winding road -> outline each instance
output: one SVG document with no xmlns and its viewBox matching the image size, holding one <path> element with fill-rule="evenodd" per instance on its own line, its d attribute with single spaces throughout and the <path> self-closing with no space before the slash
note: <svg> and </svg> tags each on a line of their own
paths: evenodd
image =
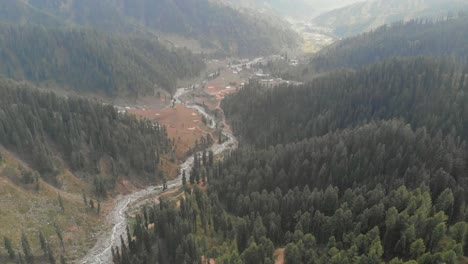
<svg viewBox="0 0 468 264">
<path fill-rule="evenodd" d="M 112 258 L 111 247 L 120 246 L 120 236 L 126 241 L 126 227 L 128 222 L 127 213 L 137 202 L 163 194 L 163 188 L 161 184 L 159 186 L 152 186 L 134 193 L 127 195 L 122 195 L 117 198 L 117 204 L 108 216 L 108 222 L 112 224 L 112 229 L 99 235 L 98 239 L 94 247 L 88 252 L 86 256 L 76 263 L 87 264 L 107 264 L 112 263 Z M 237 148 L 238 144 L 237 140 L 228 129 L 224 126 L 223 134 L 228 138 L 224 143 L 211 145 L 210 149 L 216 156 L 228 150 L 232 150 Z M 189 156 L 184 163 L 180 165 L 180 173 L 177 178 L 167 183 L 168 190 L 172 190 L 178 188 L 182 185 L 182 171 L 186 171 L 187 178 L 189 177 L 194 161 L 193 156 Z M 197 111 L 207 119 L 213 121 L 208 123 L 213 128 L 217 127 L 216 119 L 213 116 L 206 112 L 204 108 L 193 104 L 186 104 L 187 107 Z M 192 90 L 184 88 L 179 88 L 176 92 L 174 96 L 176 103 L 182 104 L 181 97 Z M 224 116 L 222 121 L 224 123 Z"/>
</svg>

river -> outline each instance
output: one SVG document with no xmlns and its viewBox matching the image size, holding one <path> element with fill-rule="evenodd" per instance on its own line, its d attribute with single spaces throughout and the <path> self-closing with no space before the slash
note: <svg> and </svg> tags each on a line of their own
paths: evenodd
<svg viewBox="0 0 468 264">
<path fill-rule="evenodd" d="M 163 194 L 163 188 L 161 184 L 157 186 L 152 186 L 134 193 L 117 197 L 117 202 L 115 206 L 108 216 L 108 222 L 112 224 L 112 229 L 106 232 L 99 234 L 98 239 L 94 247 L 89 251 L 85 257 L 76 263 L 87 264 L 107 264 L 112 263 L 112 258 L 111 247 L 120 246 L 120 235 L 126 242 L 126 228 L 128 221 L 127 212 L 132 209 L 137 202 Z M 223 133 L 227 139 L 224 143 L 211 145 L 210 149 L 216 156 L 226 151 L 236 149 L 238 144 L 236 139 L 228 129 L 224 125 Z M 187 178 L 189 179 L 194 160 L 193 156 L 189 156 L 180 166 L 180 173 L 176 179 L 172 180 L 167 183 L 168 189 L 171 190 L 178 188 L 182 185 L 182 171 L 186 171 Z M 193 104 L 186 104 L 187 107 L 197 111 L 207 119 L 210 127 L 215 128 L 217 125 L 215 117 L 206 112 L 204 108 Z M 192 90 L 184 88 L 179 88 L 175 93 L 174 98 L 178 104 L 183 103 L 181 97 Z M 224 122 L 224 115 L 221 122 Z"/>
</svg>

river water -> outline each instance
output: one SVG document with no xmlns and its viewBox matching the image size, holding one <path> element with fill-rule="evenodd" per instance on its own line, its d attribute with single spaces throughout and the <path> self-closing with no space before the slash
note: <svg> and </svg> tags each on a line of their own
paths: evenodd
<svg viewBox="0 0 468 264">
<path fill-rule="evenodd" d="M 157 186 L 152 186 L 134 193 L 126 195 L 122 195 L 117 198 L 117 202 L 114 208 L 108 216 L 108 222 L 112 224 L 112 229 L 99 235 L 98 239 L 95 245 L 84 258 L 76 263 L 87 264 L 108 264 L 112 263 L 112 258 L 111 247 L 120 246 L 120 236 L 126 241 L 126 228 L 128 221 L 127 212 L 132 209 L 135 204 L 144 200 L 149 199 L 161 194 L 163 190 L 162 184 Z M 228 129 L 224 126 L 223 134 L 228 138 L 224 143 L 211 145 L 210 149 L 216 156 L 226 151 L 236 149 L 238 144 L 236 139 Z M 179 188 L 182 184 L 182 171 L 186 170 L 186 177 L 189 178 L 194 161 L 193 156 L 189 156 L 180 166 L 180 172 L 177 178 L 168 182 L 167 185 L 169 190 Z M 217 127 L 216 118 L 206 112 L 204 108 L 197 105 L 187 104 L 187 107 L 197 111 L 206 118 L 211 128 Z M 189 92 L 191 89 L 179 88 L 176 92 L 174 96 L 176 103 L 182 103 L 182 96 Z M 224 122 L 224 118 L 221 122 Z"/>
</svg>

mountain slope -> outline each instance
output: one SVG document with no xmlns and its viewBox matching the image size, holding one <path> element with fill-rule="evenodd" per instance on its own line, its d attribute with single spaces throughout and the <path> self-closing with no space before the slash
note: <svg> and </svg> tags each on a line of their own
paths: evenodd
<svg viewBox="0 0 468 264">
<path fill-rule="evenodd" d="M 31 173 L 31 169 L 7 150 L 0 148 L 0 197 L 0 212 L 2 243 L 0 258 L 0 263 L 18 263 L 18 253 L 22 254 L 24 258 L 21 242 L 22 232 L 26 235 L 32 250 L 32 254 L 36 256 L 35 263 L 50 263 L 44 255 L 38 237 L 40 230 L 49 243 L 52 249 L 51 254 L 58 260 L 62 254 L 69 261 L 81 257 L 94 242 L 93 234 L 100 231 L 101 227 L 105 222 L 103 218 L 93 210 L 84 205 L 81 192 L 88 189 L 85 183 L 74 176 L 66 170 L 60 172 L 61 189 L 53 186 L 41 179 L 34 183 L 28 183 L 23 180 L 24 176 Z M 10 259 L 4 252 L 3 244 L 4 238 L 10 239 L 16 254 L 15 260 Z M 54 227 L 55 225 L 59 227 L 63 235 L 66 251 L 60 250 L 61 244 Z M 59 193 L 61 198 L 64 210 L 59 206 Z M 105 205 L 103 201 L 101 214 L 103 215 Z M 87 194 L 94 200 L 96 196 Z"/>
<path fill-rule="evenodd" d="M 170 92 L 174 91 L 178 79 L 195 76 L 205 67 L 203 61 L 186 50 L 169 50 L 156 41 L 145 38 L 116 36 L 85 30 L 72 30 L 50 29 L 35 27 L 19 27 L 3 25 L 0 28 L 0 73 L 9 78 L 28 81 L 47 86 L 59 86 L 77 91 L 92 92 L 109 96 L 137 97 L 141 95 L 153 94 L 155 89 L 159 87 Z"/>
<path fill-rule="evenodd" d="M 97 194 L 104 196 L 108 188 L 113 188 L 119 177 L 133 176 L 140 181 L 154 181 L 162 177 L 159 163 L 161 156 L 170 151 L 171 147 L 165 128 L 144 120 L 139 121 L 136 117 L 118 113 L 115 107 L 83 99 L 71 97 L 67 98 L 58 96 L 50 92 L 43 92 L 23 84 L 18 84 L 12 81 L 2 80 L 0 84 L 0 144 L 10 151 L 16 154 L 38 172 L 42 179 L 56 185 L 60 184 L 57 177 L 61 167 L 66 167 L 86 178 L 90 183 L 93 179 Z M 104 180 L 97 176 L 106 176 Z"/>
<path fill-rule="evenodd" d="M 355 72 L 335 72 L 315 79 L 309 83 L 298 87 L 282 86 L 270 89 L 264 88 L 259 84 L 254 83 L 223 101 L 223 108 L 229 121 L 231 122 L 233 130 L 245 143 L 260 147 L 297 141 L 314 136 L 319 136 L 340 129 L 354 126 L 374 120 L 397 118 L 401 118 L 416 128 L 423 126 L 435 134 L 439 130 L 445 133 L 452 131 L 467 140 L 468 130 L 467 91 L 468 87 L 467 74 L 468 68 L 462 67 L 455 63 L 422 58 L 417 59 L 389 60 L 362 69 Z"/>
<path fill-rule="evenodd" d="M 412 57 L 425 56 L 437 58 L 453 58 L 462 63 L 468 62 L 468 33 L 466 29 L 468 25 L 468 16 L 462 15 L 454 18 L 436 21 L 414 20 L 405 23 L 401 22 L 388 26 L 383 26 L 376 30 L 353 37 L 346 38 L 328 46 L 312 56 L 308 62 L 297 67 L 286 67 L 281 64 L 276 64 L 267 65 L 266 69 L 276 75 L 295 80 L 309 81 L 329 71 L 359 69 L 392 57 Z"/>
<path fill-rule="evenodd" d="M 463 62 L 468 61 L 468 33 L 466 29 L 468 26 L 468 16 L 462 16 L 454 19 L 444 20 L 435 22 L 425 21 L 412 21 L 405 23 L 400 23 L 389 26 L 385 26 L 372 32 L 345 39 L 324 49 L 312 58 L 309 67 L 309 72 L 321 72 L 344 68 L 359 68 L 376 62 L 383 59 L 394 57 L 420 56 L 443 57 L 452 57 Z"/>
<path fill-rule="evenodd" d="M 15 0 L 4 0 L 0 2 L 0 21 L 15 24 L 35 24 L 53 27 L 63 25 L 63 21 L 39 9 L 37 9 L 27 3 L 27 2 Z"/>
<path fill-rule="evenodd" d="M 408 20 L 416 18 L 438 18 L 447 16 L 451 13 L 456 14 L 461 11 L 468 10 L 468 2 L 461 0 L 420 0 L 416 1 L 412 0 L 370 0 L 363 2 L 354 4 L 335 10 L 323 14 L 313 19 L 313 23 L 332 29 L 336 35 L 343 37 L 354 35 L 374 29 L 382 25 L 404 20 Z"/>
<path fill-rule="evenodd" d="M 349 5 L 356 2 L 360 2 L 362 0 L 336 0 L 332 1 L 324 0 L 224 0 L 226 1 L 249 8 L 256 8 L 263 12 L 272 12 L 285 17 L 293 19 L 310 19 L 315 16 L 330 10 Z"/>
<path fill-rule="evenodd" d="M 266 54 L 277 52 L 286 46 L 291 46 L 295 44 L 297 37 L 287 26 L 268 21 L 257 14 L 237 10 L 222 4 L 208 0 L 164 0 L 160 1 L 144 0 L 140 1 L 120 0 L 105 0 L 101 1 L 87 0 L 80 1 L 62 0 L 57 1 L 49 0 L 26 0 L 28 8 L 39 10 L 50 17 L 57 17 L 64 23 L 96 28 L 100 30 L 122 33 L 136 32 L 153 35 L 174 34 L 199 41 L 202 45 L 208 48 L 215 48 L 231 54 L 235 54 L 243 56 Z M 1 16 L 0 20 L 6 22 L 18 22 L 18 20 L 12 20 L 7 16 Z M 42 19 L 37 21 L 21 21 L 21 23 L 34 23 L 42 25 Z M 2 7 L 7 12 L 7 6 Z M 19 2 L 19 0 L 7 0 Z"/>
</svg>

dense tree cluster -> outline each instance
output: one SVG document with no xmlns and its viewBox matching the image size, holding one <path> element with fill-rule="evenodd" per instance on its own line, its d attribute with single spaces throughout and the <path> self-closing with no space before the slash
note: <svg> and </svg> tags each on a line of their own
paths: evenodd
<svg viewBox="0 0 468 264">
<path fill-rule="evenodd" d="M 444 134 L 451 132 L 465 140 L 468 135 L 468 112 L 466 107 L 468 103 L 468 68 L 460 66 L 456 63 L 423 58 L 415 59 L 391 59 L 355 72 L 335 72 L 298 87 L 285 85 L 270 89 L 253 82 L 237 93 L 230 96 L 223 102 L 223 108 L 236 134 L 246 143 L 262 147 L 266 147 L 280 143 L 288 143 L 358 125 L 375 120 L 399 118 L 410 124 L 415 128 L 426 127 L 431 135 L 440 131 Z"/>
<path fill-rule="evenodd" d="M 414 131 L 402 122 L 394 120 L 370 124 L 287 145 L 261 150 L 239 149 L 226 161 L 220 164 L 210 182 L 210 193 L 218 198 L 230 214 L 245 218 L 253 217 L 264 224 L 264 233 L 278 247 L 286 245 L 286 263 L 379 263 L 383 259 L 394 259 L 395 263 L 412 259 L 422 263 L 434 263 L 438 261 L 453 263 L 467 251 L 465 230 L 468 217 L 466 205 L 466 160 L 468 156 L 466 145 L 452 135 L 430 137 L 424 129 Z M 255 234 L 255 226 L 251 228 L 246 234 Z M 237 233 L 237 244 L 242 235 Z M 241 254 L 243 247 L 237 247 Z"/>
<path fill-rule="evenodd" d="M 227 203 L 228 208 L 237 208 L 238 196 L 263 189 L 273 191 L 277 188 L 285 192 L 298 186 L 323 189 L 330 185 L 343 190 L 354 185 L 365 185 L 372 188 L 379 184 L 383 185 L 386 189 L 393 189 L 405 184 L 410 189 L 418 188 L 423 183 L 431 187 L 434 199 L 446 188 L 459 189 L 468 188 L 466 176 L 467 168 L 466 160 L 467 156 L 466 144 L 454 135 L 443 135 L 430 136 L 424 128 L 414 131 L 402 121 L 392 120 L 364 125 L 353 129 L 347 129 L 289 144 L 258 150 L 244 147 L 235 152 L 222 165 L 223 170 L 216 178 L 216 182 L 211 181 L 211 185 Z"/>
<path fill-rule="evenodd" d="M 5 76 L 13 79 L 30 81 L 50 87 L 55 85 L 64 88 L 69 88 L 81 92 L 93 92 L 113 96 L 124 96 L 137 97 L 141 95 L 153 95 L 155 88 L 159 87 L 171 92 L 175 91 L 177 79 L 196 76 L 204 69 L 205 65 L 201 59 L 191 54 L 188 50 L 180 49 L 169 50 L 157 41 L 146 38 L 109 35 L 90 30 L 56 29 L 47 29 L 43 27 L 22 27 L 3 25 L 0 28 L 0 72 Z"/>
<path fill-rule="evenodd" d="M 161 205 L 143 211 L 129 236 L 129 244 L 122 240 L 123 247 L 114 249 L 114 263 L 203 263 L 203 259 L 214 258 L 220 263 L 275 263 L 272 254 L 275 248 L 285 246 L 286 263 L 379 263 L 383 260 L 399 263 L 414 259 L 421 263 L 456 263 L 468 249 L 466 194 L 466 147 L 450 135 L 445 138 L 437 136 L 431 137 L 422 129 L 415 131 L 400 121 L 394 120 L 370 124 L 297 143 L 263 150 L 240 149 L 224 162 L 216 164 L 198 159 L 194 170 L 208 171 L 209 179 L 202 179 L 209 183 L 208 195 L 196 186 L 180 201 L 180 207 L 176 208 L 163 201 Z M 318 171 L 311 168 L 322 168 Z"/>
<path fill-rule="evenodd" d="M 196 238 L 192 233 L 195 233 L 198 227 L 197 220 L 206 216 L 208 203 L 205 195 L 198 189 L 192 194 L 186 192 L 186 198 L 181 200 L 180 210 L 176 208 L 171 204 L 162 200 L 159 205 L 155 205 L 151 208 L 145 208 L 143 214 L 136 217 L 136 222 L 132 228 L 133 232 L 127 226 L 127 237 L 121 237 L 121 247 L 112 248 L 112 254 L 114 263 L 126 264 L 151 263 L 201 263 L 201 257 Z M 208 223 L 205 222 L 205 230 Z"/>
<path fill-rule="evenodd" d="M 181 237 L 193 239 L 193 249 L 181 249 L 178 253 L 197 252 L 188 258 L 179 257 L 175 263 L 201 263 L 208 258 L 215 258 L 218 263 L 273 263 L 272 251 L 276 248 L 285 247 L 285 263 L 380 263 L 384 261 L 392 263 L 456 263 L 464 259 L 468 248 L 466 232 L 468 217 L 466 202 L 468 152 L 465 141 L 467 136 L 468 74 L 465 67 L 451 61 L 418 58 L 389 60 L 356 72 L 340 72 L 329 74 L 303 86 L 262 87 L 254 81 L 239 93 L 229 97 L 223 105 L 236 133 L 241 136 L 241 147 L 219 163 L 206 162 L 198 155 L 187 185 L 209 184 L 206 195 L 197 187 L 192 188 L 197 202 L 198 218 L 185 213 L 186 200 L 181 203 L 180 209 L 171 208 L 177 220 L 193 227 L 186 228 L 156 224 L 153 228 L 185 233 Z M 156 234 L 151 245 L 179 241 L 163 250 L 171 252 L 174 262 L 179 247 L 187 248 L 187 241 Z M 129 254 L 143 262 L 148 254 Z"/>
<path fill-rule="evenodd" d="M 96 174 L 100 172 L 100 160 L 107 160 L 110 165 L 110 173 L 116 177 L 120 175 L 138 174 L 143 179 L 154 179 L 160 175 L 159 168 L 159 157 L 172 149 L 171 145 L 167 137 L 165 127 L 124 114 L 119 114 L 113 106 L 78 98 L 66 98 L 60 97 L 50 92 L 44 92 L 10 81 L 2 80 L 0 84 L 0 143 L 8 149 L 12 150 L 30 162 L 37 171 L 49 181 L 54 182 L 57 168 L 56 161 L 58 157 L 63 158 L 73 171 L 89 174 Z M 104 190 L 103 181 L 96 177 L 95 181 L 96 189 L 101 194 Z"/>
</svg>

